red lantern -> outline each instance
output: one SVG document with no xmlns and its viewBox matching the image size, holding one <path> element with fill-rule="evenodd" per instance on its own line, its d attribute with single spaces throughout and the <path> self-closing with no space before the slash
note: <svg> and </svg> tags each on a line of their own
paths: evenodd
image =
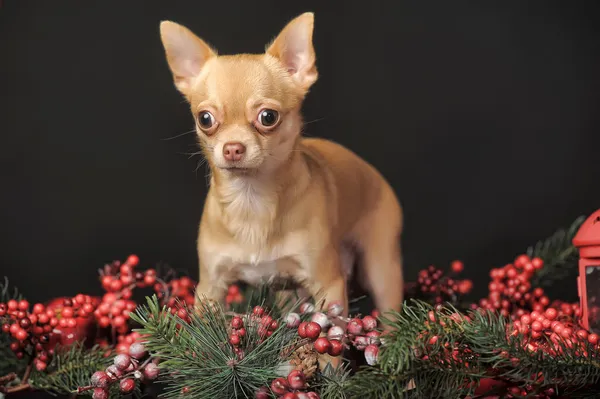
<svg viewBox="0 0 600 399">
<path fill-rule="evenodd" d="M 596 333 L 600 333 L 600 208 L 588 218 L 582 225 L 573 239 L 573 243 L 579 250 L 579 275 L 577 281 L 581 312 L 581 324 L 587 329 Z"/>
</svg>

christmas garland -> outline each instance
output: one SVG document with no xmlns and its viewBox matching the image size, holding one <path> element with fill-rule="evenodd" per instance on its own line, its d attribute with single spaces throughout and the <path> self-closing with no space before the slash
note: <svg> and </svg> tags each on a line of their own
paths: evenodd
<svg viewBox="0 0 600 399">
<path fill-rule="evenodd" d="M 448 273 L 431 266 L 420 272 L 416 283 L 406 285 L 408 300 L 400 312 L 342 317 L 342 307 L 336 303 L 309 302 L 297 297 L 281 302 L 269 286 L 258 288 L 231 286 L 224 306 L 205 300 L 194 301 L 194 281 L 165 267 L 142 271 L 135 254 L 122 263 L 116 261 L 100 269 L 100 282 L 107 294 L 100 298 L 82 294 L 32 306 L 6 282 L 0 286 L 0 396 L 28 390 L 38 390 L 74 396 L 89 395 L 97 399 L 141 394 L 171 398 L 282 398 L 286 399 L 345 398 L 507 398 L 600 397 L 600 362 L 599 337 L 578 326 L 579 305 L 550 300 L 543 291 L 552 278 L 574 268 L 578 252 L 570 242 L 584 219 L 579 217 L 570 227 L 528 249 L 511 263 L 490 272 L 489 294 L 476 304 L 466 304 L 464 298 L 472 289 L 472 281 L 458 278 L 465 266 L 459 261 L 452 262 Z M 326 355 L 333 358 L 343 356 L 348 360 L 338 367 L 320 367 L 319 359 Z M 138 304 L 136 293 L 146 297 L 145 304 Z"/>
</svg>

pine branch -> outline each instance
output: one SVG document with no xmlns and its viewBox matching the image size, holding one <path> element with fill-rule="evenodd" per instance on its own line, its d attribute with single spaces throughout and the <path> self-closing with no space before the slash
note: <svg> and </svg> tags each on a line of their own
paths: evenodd
<svg viewBox="0 0 600 399">
<path fill-rule="evenodd" d="M 161 372 L 160 382 L 166 385 L 165 398 L 179 398 L 184 387 L 188 398 L 253 398 L 256 391 L 278 376 L 278 370 L 284 362 L 283 353 L 292 348 L 296 335 L 294 330 L 286 328 L 284 323 L 269 337 L 262 342 L 258 335 L 258 322 L 245 321 L 246 332 L 245 342 L 241 346 L 244 355 L 240 358 L 229 343 L 228 322 L 225 314 L 220 306 L 204 301 L 199 304 L 199 312 L 191 314 L 189 323 L 170 313 L 165 307 L 161 308 L 156 297 L 147 299 L 147 305 L 138 308 L 131 318 L 142 325 L 141 334 L 148 334 L 145 344 L 152 356 L 161 360 L 160 366 Z"/>
<path fill-rule="evenodd" d="M 77 343 L 69 348 L 55 348 L 55 355 L 45 372 L 34 372 L 30 379 L 30 384 L 32 388 L 46 391 L 58 394 L 71 394 L 76 393 L 79 387 L 88 385 L 92 374 L 99 370 L 103 370 L 111 363 L 111 359 L 104 356 L 106 351 L 97 346 L 90 349 L 85 348 L 82 344 Z"/>
<path fill-rule="evenodd" d="M 558 230 L 551 236 L 543 240 L 528 248 L 527 253 L 530 257 L 540 257 L 544 262 L 544 267 L 535 274 L 531 283 L 535 286 L 547 287 L 558 281 L 562 281 L 570 275 L 576 267 L 578 258 L 578 249 L 572 245 L 572 240 L 586 218 L 585 216 L 579 216 L 568 228 Z"/>
<path fill-rule="evenodd" d="M 339 367 L 335 368 L 328 364 L 323 371 L 324 372 L 318 374 L 317 381 L 315 386 L 319 391 L 321 399 L 347 399 L 351 398 L 348 391 L 348 387 L 351 374 L 351 370 L 347 366 L 341 365 Z"/>
<path fill-rule="evenodd" d="M 10 372 L 14 372 L 20 375 L 22 375 L 27 364 L 26 359 L 17 359 L 13 352 L 9 346 L 11 341 L 9 335 L 0 332 L 0 376 L 3 376 Z M 0 302 L 5 303 L 12 299 L 21 300 L 22 296 L 16 287 L 10 287 L 9 284 L 8 278 L 4 276 L 4 283 L 0 283 Z"/>
</svg>

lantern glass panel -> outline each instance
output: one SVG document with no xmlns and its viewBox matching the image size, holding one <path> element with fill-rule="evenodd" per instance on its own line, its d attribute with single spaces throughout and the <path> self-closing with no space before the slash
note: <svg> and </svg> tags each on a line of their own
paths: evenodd
<svg viewBox="0 0 600 399">
<path fill-rule="evenodd" d="M 586 281 L 585 279 L 587 302 L 589 329 L 596 333 L 600 333 L 600 265 L 590 265 L 586 267 Z"/>
</svg>

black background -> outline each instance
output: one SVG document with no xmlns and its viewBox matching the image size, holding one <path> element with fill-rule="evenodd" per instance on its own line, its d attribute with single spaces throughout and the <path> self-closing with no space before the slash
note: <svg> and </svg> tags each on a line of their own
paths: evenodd
<svg viewBox="0 0 600 399">
<path fill-rule="evenodd" d="M 170 19 L 186 25 L 223 53 L 258 52 L 294 16 L 308 10 L 316 12 L 315 42 L 320 78 L 305 103 L 307 135 L 331 138 L 353 149 L 381 170 L 390 181 L 404 205 L 406 225 L 403 244 L 407 279 L 414 279 L 418 270 L 431 263 L 444 266 L 457 257 L 467 262 L 465 275 L 474 279 L 476 296 L 485 293 L 489 267 L 503 265 L 536 241 L 600 207 L 600 144 L 598 108 L 600 101 L 600 42 L 594 1 L 409 2 L 259 1 L 46 1 L 4 0 L 0 14 L 0 275 L 6 275 L 33 301 L 81 292 L 100 294 L 95 270 L 106 262 L 136 252 L 147 266 L 163 260 L 198 277 L 195 240 L 206 187 L 204 166 L 195 171 L 200 158 L 185 155 L 196 151 L 193 133 L 170 139 L 193 128 L 193 121 L 184 102 L 173 86 L 158 35 L 159 20 Z M 572 294 L 575 288 L 574 279 L 561 286 Z"/>
</svg>

